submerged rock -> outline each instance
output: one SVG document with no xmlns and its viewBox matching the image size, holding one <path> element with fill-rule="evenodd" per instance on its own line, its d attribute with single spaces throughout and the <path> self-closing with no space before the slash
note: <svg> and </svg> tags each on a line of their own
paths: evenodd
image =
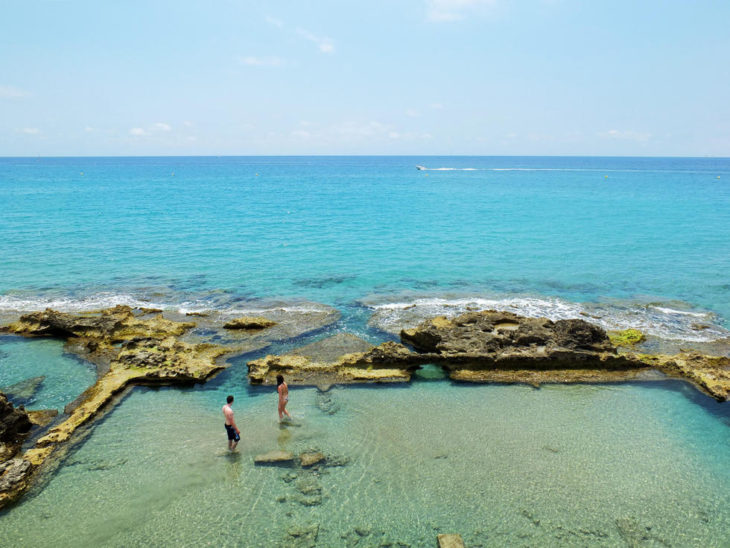
<svg viewBox="0 0 730 548">
<path fill-rule="evenodd" d="M 297 548 L 312 547 L 316 546 L 319 530 L 319 526 L 318 522 L 313 524 L 305 525 L 298 525 L 292 526 L 287 529 L 287 537 L 285 540 L 285 545 Z"/>
<path fill-rule="evenodd" d="M 255 456 L 254 461 L 255 465 L 293 465 L 295 457 L 293 453 L 286 451 L 277 450 L 275 451 L 271 451 L 267 453 Z"/>
<path fill-rule="evenodd" d="M 316 464 L 323 462 L 326 458 L 324 454 L 320 452 L 308 452 L 302 453 L 299 456 L 302 467 L 310 467 Z"/>
<path fill-rule="evenodd" d="M 44 376 L 37 376 L 3 388 L 1 389 L 10 400 L 12 400 L 18 404 L 27 404 L 36 394 L 46 377 Z"/>
</svg>

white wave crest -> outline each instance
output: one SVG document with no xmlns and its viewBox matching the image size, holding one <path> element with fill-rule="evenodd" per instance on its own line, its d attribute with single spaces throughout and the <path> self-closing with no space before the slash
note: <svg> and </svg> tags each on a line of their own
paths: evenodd
<svg viewBox="0 0 730 548">
<path fill-rule="evenodd" d="M 163 299 L 155 300 L 126 293 L 100 292 L 79 297 L 65 296 L 30 296 L 0 295 L 0 312 L 5 315 L 37 311 L 48 308 L 65 312 L 77 312 L 97 310 L 123 305 L 135 308 L 148 308 L 185 314 L 194 313 L 217 312 L 224 316 L 238 316 L 264 314 L 273 312 L 294 313 L 315 313 L 329 311 L 329 307 L 310 302 L 295 303 L 289 302 L 253 302 L 248 306 L 243 306 L 239 303 L 226 302 L 226 299 L 215 301 L 203 298 L 178 302 L 167 302 Z"/>
</svg>

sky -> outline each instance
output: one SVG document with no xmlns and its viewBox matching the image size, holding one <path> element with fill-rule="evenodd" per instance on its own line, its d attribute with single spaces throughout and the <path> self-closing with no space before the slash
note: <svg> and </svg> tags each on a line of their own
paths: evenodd
<svg viewBox="0 0 730 548">
<path fill-rule="evenodd" d="M 377 0 L 163 1 L 0 0 L 0 156 L 239 155 L 509 155 L 730 156 L 730 3 L 726 0 Z"/>
</svg>

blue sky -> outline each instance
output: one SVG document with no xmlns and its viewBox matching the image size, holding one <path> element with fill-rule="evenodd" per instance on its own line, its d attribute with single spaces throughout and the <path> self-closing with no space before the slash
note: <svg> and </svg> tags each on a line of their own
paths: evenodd
<svg viewBox="0 0 730 548">
<path fill-rule="evenodd" d="M 0 155 L 116 155 L 397 154 L 730 156 L 730 1 L 431 0 L 307 1 L 302 0 L 189 2 L 185 1 L 0 1 Z"/>
</svg>

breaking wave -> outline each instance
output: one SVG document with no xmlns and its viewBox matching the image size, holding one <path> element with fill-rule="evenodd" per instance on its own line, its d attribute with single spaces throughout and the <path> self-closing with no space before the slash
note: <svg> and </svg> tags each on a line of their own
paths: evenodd
<svg viewBox="0 0 730 548">
<path fill-rule="evenodd" d="M 711 342 L 730 337 L 730 331 L 718 325 L 716 315 L 709 311 L 685 310 L 683 303 L 673 303 L 677 308 L 664 303 L 618 302 L 602 303 L 577 303 L 557 298 L 539 297 L 508 297 L 494 298 L 472 297 L 423 297 L 413 298 L 373 297 L 360 303 L 374 311 L 369 324 L 386 332 L 398 333 L 400 329 L 414 327 L 424 320 L 439 315 L 453 317 L 466 312 L 489 309 L 512 312 L 526 317 L 546 317 L 553 320 L 581 318 L 609 330 L 636 328 L 647 334 L 664 339 L 694 342 Z"/>
</svg>

